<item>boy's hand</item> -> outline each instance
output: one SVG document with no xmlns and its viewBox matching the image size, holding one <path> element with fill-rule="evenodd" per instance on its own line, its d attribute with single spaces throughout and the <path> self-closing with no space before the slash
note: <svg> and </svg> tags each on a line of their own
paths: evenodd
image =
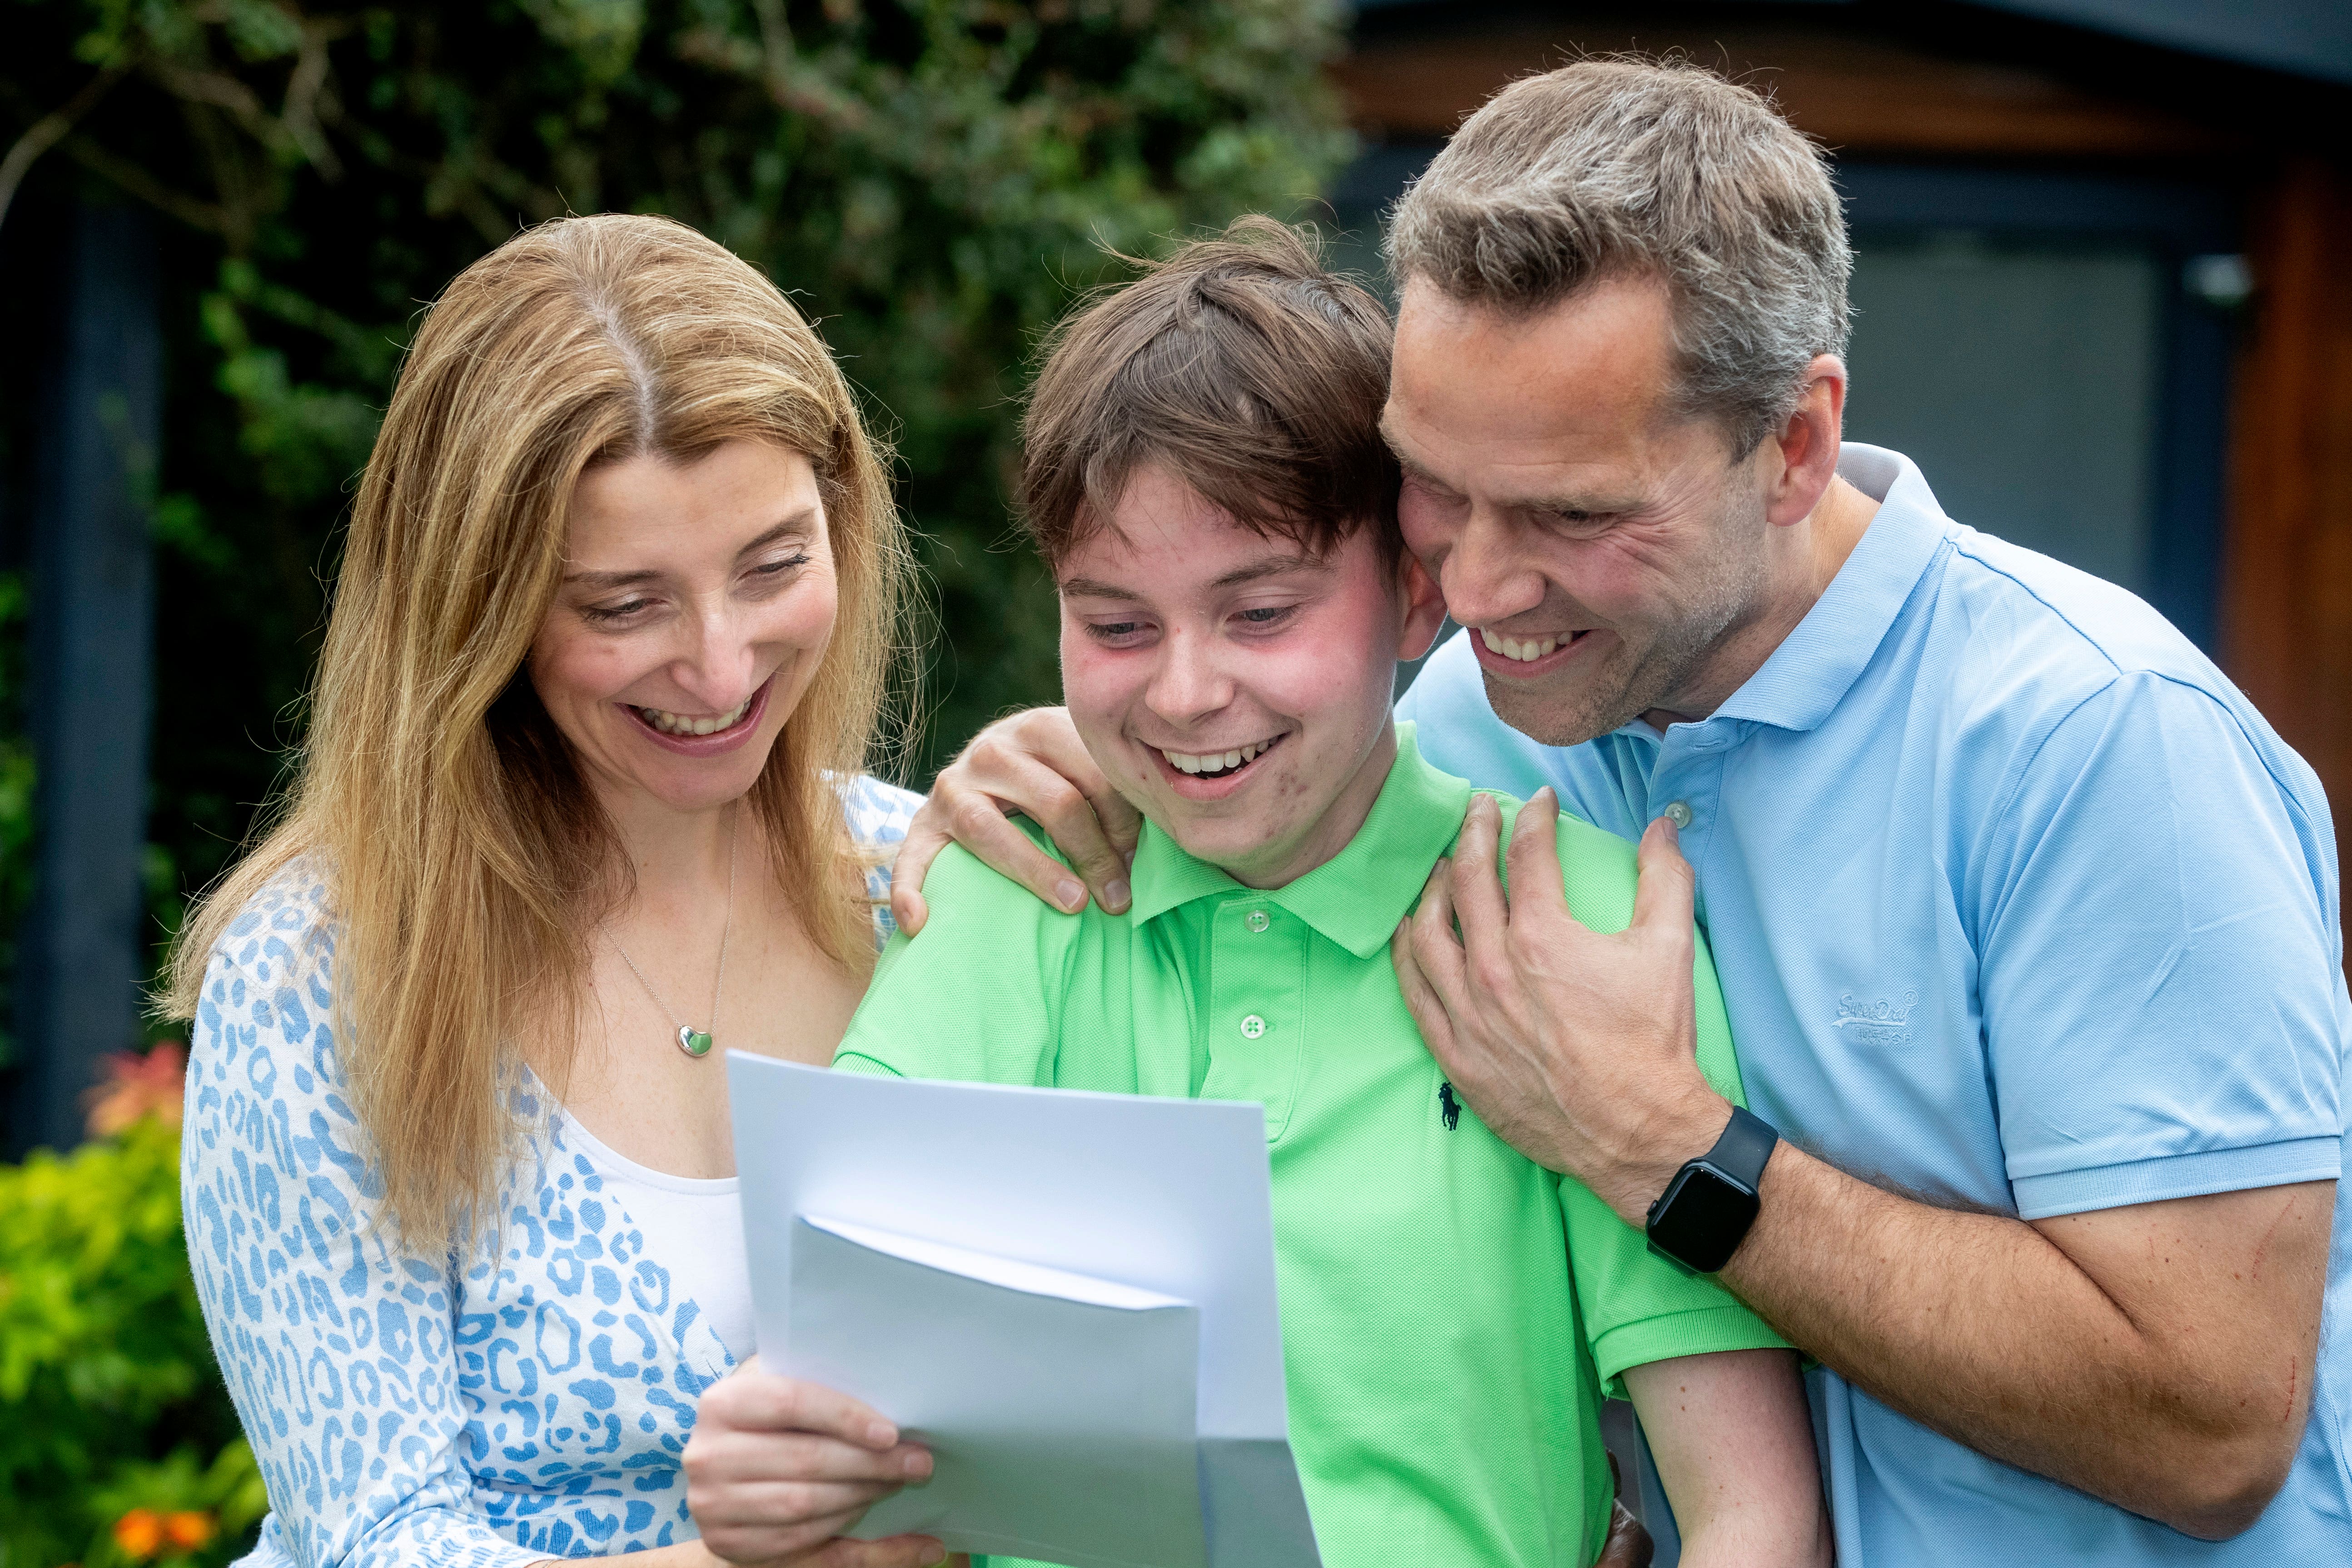
<svg viewBox="0 0 2352 1568">
<path fill-rule="evenodd" d="M 861 1542 L 840 1538 L 873 1503 L 907 1484 L 928 1479 L 933 1467 L 929 1450 L 902 1441 L 895 1426 L 870 1408 L 834 1390 L 761 1372 L 756 1355 L 704 1392 L 684 1457 L 689 1510 L 708 1551 L 728 1562 L 811 1568 L 929 1568 L 948 1557 L 939 1541 L 916 1534 Z"/>
<path fill-rule="evenodd" d="M 961 843 L 980 859 L 1056 909 L 1076 914 L 1092 894 L 1109 913 L 1123 912 L 1129 905 L 1129 868 L 1142 827 L 1139 813 L 1114 790 L 1086 750 L 1066 709 L 1055 706 L 1021 711 L 987 726 L 940 775 L 913 821 L 894 865 L 891 900 L 894 921 L 911 937 L 928 918 L 920 890 L 929 864 L 950 841 Z M 1016 814 L 1036 821 L 1077 869 L 1056 863 L 1007 819 Z"/>
</svg>

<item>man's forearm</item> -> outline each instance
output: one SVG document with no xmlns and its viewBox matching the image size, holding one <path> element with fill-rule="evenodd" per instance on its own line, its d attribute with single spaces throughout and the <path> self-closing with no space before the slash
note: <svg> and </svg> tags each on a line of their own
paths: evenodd
<svg viewBox="0 0 2352 1568">
<path fill-rule="evenodd" d="M 1722 1278 L 1781 1332 L 1882 1403 L 1973 1448 L 2198 1535 L 2220 1537 L 2245 1528 L 2277 1485 L 2278 1454 L 2291 1453 L 2307 1406 L 2312 1347 L 2284 1344 L 2275 1350 L 2300 1368 L 2199 1367 L 2156 1321 L 2139 1322 L 2086 1271 L 2032 1226 L 2006 1216 L 1944 1210 L 1873 1186 L 1783 1143 L 1766 1172 L 1761 1216 Z M 2252 1405 L 2248 1387 L 2277 1385 L 2285 1398 Z M 2180 1258 L 2181 1268 L 2223 1267 L 2224 1259 Z"/>
</svg>

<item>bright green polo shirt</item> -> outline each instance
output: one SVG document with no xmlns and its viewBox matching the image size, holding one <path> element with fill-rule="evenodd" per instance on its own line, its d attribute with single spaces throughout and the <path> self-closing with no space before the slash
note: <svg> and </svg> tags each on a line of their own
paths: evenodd
<svg viewBox="0 0 2352 1568">
<path fill-rule="evenodd" d="M 1132 867 L 1130 912 L 1061 914 L 955 847 L 942 854 L 926 879 L 929 920 L 919 938 L 892 940 L 835 1059 L 847 1071 L 1259 1102 L 1265 1108 L 1291 1437 L 1327 1568 L 1495 1568 L 1589 1564 L 1599 1554 L 1612 1488 L 1596 1418 L 1603 1387 L 1626 1367 L 1679 1355 L 1780 1345 L 1780 1340 L 1711 1280 L 1680 1275 L 1582 1185 L 1527 1161 L 1462 1110 L 1449 1125 L 1441 1074 L 1402 1003 L 1388 956 L 1388 939 L 1457 836 L 1472 790 L 1421 761 L 1410 724 L 1399 726 L 1399 757 L 1361 830 L 1332 860 L 1279 889 L 1249 890 L 1148 826 Z M 1587 824 L 1562 817 L 1559 847 L 1570 907 L 1589 926 L 1617 931 L 1630 921 L 1636 878 L 1632 847 Z M 1720 1090 L 1738 1098 L 1738 1069 L 1711 963 L 1702 946 L 1696 968 L 1699 1061 Z"/>
</svg>

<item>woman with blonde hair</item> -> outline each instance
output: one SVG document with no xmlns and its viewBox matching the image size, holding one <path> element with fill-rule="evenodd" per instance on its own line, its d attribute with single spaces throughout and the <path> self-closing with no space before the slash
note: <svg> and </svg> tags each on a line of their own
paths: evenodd
<svg viewBox="0 0 2352 1568">
<path fill-rule="evenodd" d="M 751 1357 L 752 1331 L 719 1047 L 827 1063 L 870 973 L 887 881 L 877 867 L 916 801 L 862 773 L 885 704 L 908 559 L 879 458 L 823 342 L 772 285 L 718 245 L 662 219 L 600 216 L 538 226 L 466 269 L 427 315 L 401 374 L 352 513 L 299 773 L 273 831 L 195 912 L 176 959 L 170 1002 L 194 1023 L 183 1175 L 190 1252 L 214 1344 L 272 1500 L 255 1563 L 511 1564 L 649 1551 L 648 1568 L 705 1564 L 681 1463 L 701 1390 Z M 832 1529 L 929 1461 L 866 1411 L 842 1409 L 824 1484 L 795 1499 L 813 1561 L 834 1565 L 938 1562 L 935 1542 L 831 1542 Z"/>
</svg>

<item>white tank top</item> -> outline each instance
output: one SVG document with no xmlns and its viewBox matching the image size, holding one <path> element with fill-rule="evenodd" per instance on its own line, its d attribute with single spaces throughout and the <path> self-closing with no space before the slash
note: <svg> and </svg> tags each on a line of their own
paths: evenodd
<svg viewBox="0 0 2352 1568">
<path fill-rule="evenodd" d="M 598 1168 L 610 1194 L 644 1231 L 648 1256 L 669 1270 L 672 1303 L 691 1299 L 700 1309 L 702 1317 L 740 1364 L 756 1351 L 756 1331 L 736 1178 L 689 1178 L 665 1173 L 631 1161 L 609 1149 L 567 1110 L 563 1114 L 565 1136 Z"/>
</svg>

